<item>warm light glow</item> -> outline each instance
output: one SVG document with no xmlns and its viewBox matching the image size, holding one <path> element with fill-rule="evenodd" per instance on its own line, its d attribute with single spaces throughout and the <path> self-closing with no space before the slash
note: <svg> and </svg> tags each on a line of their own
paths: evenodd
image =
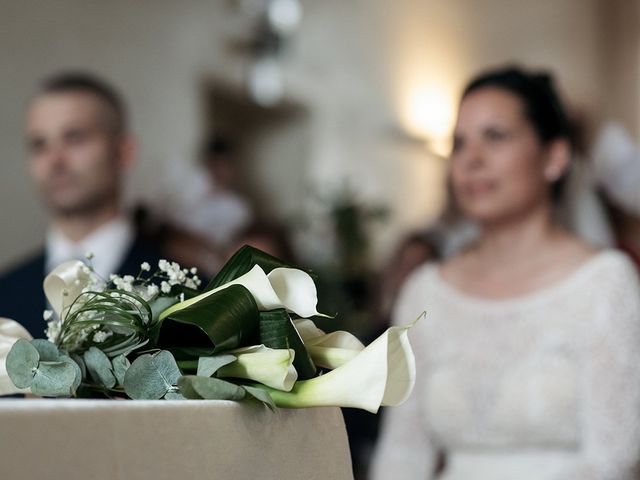
<svg viewBox="0 0 640 480">
<path fill-rule="evenodd" d="M 402 121 L 407 132 L 411 135 L 425 139 L 428 143 L 430 148 L 438 155 L 445 156 L 449 155 L 451 133 L 453 128 L 455 103 L 451 92 L 446 88 L 432 84 L 421 84 L 409 89 L 405 95 L 402 112 Z"/>
</svg>

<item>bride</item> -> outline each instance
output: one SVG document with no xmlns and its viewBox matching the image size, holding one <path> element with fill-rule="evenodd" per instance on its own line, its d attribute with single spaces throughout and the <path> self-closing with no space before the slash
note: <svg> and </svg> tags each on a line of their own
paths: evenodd
<svg viewBox="0 0 640 480">
<path fill-rule="evenodd" d="M 627 257 L 613 250 L 595 250 L 554 222 L 553 202 L 571 157 L 570 125 L 549 78 L 512 68 L 484 73 L 465 89 L 459 109 L 450 167 L 450 181 L 458 210 L 481 227 L 478 242 L 442 265 L 425 264 L 404 285 L 394 315 L 400 323 L 426 309 L 427 317 L 412 330 L 418 378 L 414 392 L 405 405 L 386 412 L 381 440 L 373 464 L 373 479 L 506 480 L 632 480 L 640 454 L 640 287 L 633 267 Z"/>
</svg>

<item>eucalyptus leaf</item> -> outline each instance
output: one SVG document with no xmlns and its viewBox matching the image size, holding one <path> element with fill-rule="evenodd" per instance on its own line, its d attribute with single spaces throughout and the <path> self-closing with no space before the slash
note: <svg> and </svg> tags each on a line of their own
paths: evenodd
<svg viewBox="0 0 640 480">
<path fill-rule="evenodd" d="M 299 380 L 306 380 L 315 377 L 317 370 L 298 332 L 293 324 L 289 315 L 284 308 L 265 312 L 260 312 L 260 343 L 272 349 L 293 349 L 295 353 L 293 364 L 297 372 Z"/>
<path fill-rule="evenodd" d="M 215 378 L 208 377 L 194 376 L 182 376 L 178 381 L 178 386 L 181 392 L 186 398 L 195 399 L 226 400 L 233 400 L 237 401 L 241 400 L 245 397 L 246 393 L 244 388 L 227 381 Z"/>
<path fill-rule="evenodd" d="M 96 347 L 91 347 L 84 353 L 83 357 L 86 367 L 92 379 L 97 383 L 109 389 L 114 387 L 116 383 L 116 378 L 112 369 L 111 362 L 106 354 Z"/>
<path fill-rule="evenodd" d="M 248 395 L 261 402 L 266 406 L 272 411 L 276 411 L 276 406 L 271 396 L 268 392 L 263 389 L 246 385 L 242 388 L 244 388 Z"/>
<path fill-rule="evenodd" d="M 79 387 L 82 381 L 83 376 L 82 371 L 79 365 L 69 356 L 60 353 L 59 360 L 61 362 L 67 363 L 73 367 L 75 372 L 75 379 L 72 385 L 72 393 L 75 393 Z"/>
<path fill-rule="evenodd" d="M 119 355 L 111 360 L 114 375 L 116 379 L 118 385 L 123 385 L 125 376 L 127 370 L 131 364 L 129 360 L 123 355 Z"/>
<path fill-rule="evenodd" d="M 81 378 L 85 379 L 86 377 L 87 379 L 87 371 L 85 363 L 82 356 L 78 354 L 74 353 L 70 354 L 70 356 L 79 367 L 81 371 Z"/>
<path fill-rule="evenodd" d="M 235 361 L 237 357 L 233 355 L 229 354 L 221 354 L 211 357 L 200 357 L 198 362 L 197 375 L 199 376 L 210 377 L 214 375 L 220 368 L 231 363 Z"/>
<path fill-rule="evenodd" d="M 157 343 L 160 348 L 187 352 L 191 349 L 197 349 L 197 356 L 209 356 L 220 351 L 229 350 L 248 343 L 249 339 L 255 336 L 258 330 L 259 316 L 258 308 L 252 295 L 244 286 L 234 285 L 210 295 L 196 303 L 171 314 L 161 322 L 159 329 Z"/>
<path fill-rule="evenodd" d="M 173 356 L 169 351 L 164 350 L 154 354 L 148 354 L 142 355 L 136 359 L 126 371 L 123 384 L 126 394 L 133 399 L 159 399 L 166 395 L 178 381 L 181 376 L 181 373 Z"/>
<path fill-rule="evenodd" d="M 26 339 L 19 339 L 13 345 L 6 359 L 6 369 L 9 376 L 14 385 L 19 388 L 29 388 L 32 384 L 36 369 L 39 363 L 40 357 L 36 348 Z"/>
<path fill-rule="evenodd" d="M 60 352 L 57 346 L 51 342 L 45 339 L 31 339 L 31 344 L 35 347 L 39 354 L 41 361 L 54 362 L 59 360 Z"/>
<path fill-rule="evenodd" d="M 177 391 L 168 391 L 163 398 L 167 400 L 186 400 L 187 398 Z"/>
<path fill-rule="evenodd" d="M 70 363 L 66 362 L 40 362 L 33 378 L 31 389 L 32 393 L 39 396 L 56 397 L 73 395 L 73 386 L 76 379 L 76 371 Z"/>
</svg>

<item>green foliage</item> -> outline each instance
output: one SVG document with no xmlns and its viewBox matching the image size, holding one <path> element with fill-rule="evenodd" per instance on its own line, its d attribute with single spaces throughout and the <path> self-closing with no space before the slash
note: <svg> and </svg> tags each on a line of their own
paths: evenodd
<svg viewBox="0 0 640 480">
<path fill-rule="evenodd" d="M 27 388 L 31 387 L 35 373 L 37 369 L 40 360 L 40 356 L 37 349 L 27 340 L 23 339 L 19 339 L 13 346 L 7 356 L 6 363 L 6 368 L 10 378 L 16 387 L 21 388 Z"/>
<path fill-rule="evenodd" d="M 113 388 L 116 384 L 116 378 L 113 371 L 111 362 L 105 353 L 96 347 L 91 347 L 84 353 L 83 357 L 87 370 L 91 377 L 96 383 L 109 389 Z"/>
<path fill-rule="evenodd" d="M 118 385 L 124 385 L 124 378 L 127 371 L 131 364 L 129 360 L 124 355 L 120 355 L 114 358 L 113 358 L 111 362 L 114 375 L 116 378 Z"/>
<path fill-rule="evenodd" d="M 159 347 L 173 351 L 181 358 L 190 357 L 209 356 L 218 352 L 233 349 L 245 344 L 257 334 L 259 319 L 258 307 L 252 295 L 245 287 L 238 285 L 233 285 L 208 296 L 196 303 L 173 313 L 163 320 L 159 328 L 157 343 Z"/>
<path fill-rule="evenodd" d="M 215 378 L 198 376 L 182 376 L 178 381 L 178 386 L 181 394 L 188 399 L 232 400 L 238 401 L 244 399 L 246 392 L 243 387 L 227 381 Z"/>
<path fill-rule="evenodd" d="M 169 351 L 164 350 L 154 354 L 148 354 L 142 355 L 136 359 L 126 371 L 123 384 L 126 394 L 133 399 L 159 399 L 165 396 L 177 383 L 181 375 L 180 371 L 173 356 Z"/>
<path fill-rule="evenodd" d="M 235 355 L 227 354 L 221 354 L 211 357 L 200 357 L 198 362 L 197 373 L 198 376 L 209 377 L 213 376 L 220 368 L 231 363 L 235 361 L 237 357 Z"/>
<path fill-rule="evenodd" d="M 293 364 L 298 374 L 298 379 L 301 380 L 312 378 L 316 375 L 316 368 L 291 320 L 289 315 L 284 308 L 265 312 L 260 312 L 260 324 L 259 328 L 260 342 L 269 348 L 278 349 L 293 349 L 295 353 Z"/>
</svg>

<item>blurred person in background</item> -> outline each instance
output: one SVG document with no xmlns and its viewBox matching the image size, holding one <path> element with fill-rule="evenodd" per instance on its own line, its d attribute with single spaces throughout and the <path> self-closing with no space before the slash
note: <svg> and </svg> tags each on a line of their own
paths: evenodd
<svg viewBox="0 0 640 480">
<path fill-rule="evenodd" d="M 140 264 L 145 261 L 155 266 L 159 258 L 158 250 L 137 232 L 132 222 L 125 214 L 121 205 L 124 176 L 134 159 L 135 144 L 128 130 L 125 105 L 119 94 L 104 81 L 90 74 L 74 72 L 64 72 L 45 80 L 28 108 L 26 130 L 29 175 L 49 214 L 49 224 L 44 247 L 38 252 L 13 268 L 0 277 L 0 316 L 10 317 L 23 324 L 34 337 L 42 337 L 46 325 L 42 317 L 46 306 L 42 283 L 46 274 L 62 262 L 73 259 L 84 259 L 88 252 L 93 253 L 92 266 L 101 277 L 108 279 L 111 273 L 136 275 L 140 270 Z"/>
<path fill-rule="evenodd" d="M 413 394 L 404 405 L 386 413 L 373 468 L 373 479 L 517 480 L 635 480 L 640 450 L 640 286 L 632 263 L 619 251 L 593 248 L 561 227 L 554 219 L 554 199 L 571 156 L 570 124 L 549 77 L 511 68 L 486 73 L 472 81 L 463 93 L 456 124 L 449 176 L 457 206 L 466 217 L 479 225 L 479 237 L 472 245 L 443 263 L 420 266 L 403 286 L 394 313 L 395 323 L 405 323 L 426 310 L 428 315 L 410 333 L 416 356 L 417 379 Z"/>
</svg>

